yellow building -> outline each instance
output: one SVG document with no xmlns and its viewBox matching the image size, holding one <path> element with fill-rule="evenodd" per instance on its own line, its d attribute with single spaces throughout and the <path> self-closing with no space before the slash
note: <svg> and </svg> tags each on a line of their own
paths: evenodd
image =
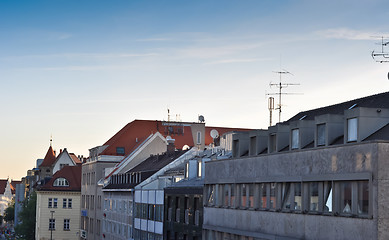
<svg viewBox="0 0 389 240">
<path fill-rule="evenodd" d="M 36 229 L 36 240 L 45 240 L 49 239 L 62 240 L 80 239 L 80 216 L 81 182 L 81 165 L 76 166 L 66 166 L 54 174 L 53 178 L 40 188 L 37 192 Z"/>
</svg>

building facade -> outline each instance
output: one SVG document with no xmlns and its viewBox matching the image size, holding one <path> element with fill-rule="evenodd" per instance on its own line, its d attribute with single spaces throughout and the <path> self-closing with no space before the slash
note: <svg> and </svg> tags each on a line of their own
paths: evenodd
<svg viewBox="0 0 389 240">
<path fill-rule="evenodd" d="M 271 127 L 266 130 L 259 130 L 233 138 L 233 159 L 210 161 L 206 163 L 206 171 L 204 195 L 204 212 L 203 237 L 209 239 L 389 239 L 389 222 L 387 218 L 387 201 L 386 196 L 389 191 L 388 183 L 389 129 L 389 109 L 388 92 L 335 105 L 300 113 L 288 121 Z M 246 142 L 247 154 L 239 150 L 243 148 Z"/>
<path fill-rule="evenodd" d="M 81 182 L 81 165 L 76 166 L 67 166 L 56 172 L 51 180 L 41 187 L 37 192 L 36 225 L 36 230 L 35 232 L 37 240 L 57 239 L 60 240 L 80 239 L 80 233 L 79 229 L 80 223 Z"/>
</svg>

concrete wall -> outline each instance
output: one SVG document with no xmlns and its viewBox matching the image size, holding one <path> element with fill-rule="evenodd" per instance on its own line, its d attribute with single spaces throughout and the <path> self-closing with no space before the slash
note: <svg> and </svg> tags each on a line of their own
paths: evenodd
<svg viewBox="0 0 389 240">
<path fill-rule="evenodd" d="M 264 211 L 244 210 L 204 207 L 204 227 L 210 229 L 217 227 L 230 229 L 238 231 L 245 231 L 272 236 L 281 236 L 304 239 L 389 239 L 389 201 L 386 197 L 389 193 L 389 164 L 387 160 L 389 153 L 389 142 L 371 142 L 369 143 L 358 143 L 328 147 L 319 149 L 302 150 L 261 156 L 227 160 L 219 160 L 207 162 L 205 169 L 205 184 L 242 183 L 247 183 L 281 181 L 301 181 L 305 180 L 316 181 L 325 179 L 350 180 L 358 174 L 368 174 L 372 177 L 370 192 L 371 196 L 370 201 L 372 219 L 353 218 L 349 217 L 322 216 Z"/>
</svg>

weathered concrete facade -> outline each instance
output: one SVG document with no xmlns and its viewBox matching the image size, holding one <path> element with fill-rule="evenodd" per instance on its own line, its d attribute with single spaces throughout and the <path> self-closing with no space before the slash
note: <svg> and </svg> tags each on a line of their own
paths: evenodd
<svg viewBox="0 0 389 240">
<path fill-rule="evenodd" d="M 389 141 L 371 141 L 360 143 L 353 143 L 277 153 L 232 159 L 210 161 L 205 164 L 205 183 L 208 187 L 212 186 L 215 190 L 212 199 L 216 199 L 211 204 L 205 199 L 203 228 L 213 231 L 205 231 L 206 239 L 218 239 L 226 236 L 221 233 L 241 235 L 255 239 L 382 239 L 389 239 L 389 199 L 385 196 L 389 195 Z M 332 202 L 333 212 L 311 212 L 308 203 L 302 199 L 302 211 L 288 210 L 281 206 L 282 202 L 278 200 L 274 209 L 262 209 L 254 203 L 253 207 L 247 206 L 242 208 L 238 200 L 239 184 L 252 184 L 256 188 L 256 184 L 265 183 L 302 183 L 302 197 L 309 191 L 309 182 L 319 182 L 319 189 L 323 181 L 332 182 L 334 196 Z M 345 182 L 353 184 L 359 181 L 368 182 L 368 197 L 365 201 L 368 205 L 367 215 L 357 215 L 361 211 L 358 204 L 352 204 L 354 214 L 341 212 L 343 206 L 337 198 L 340 194 L 340 183 Z M 234 204 L 230 206 L 224 206 L 220 189 L 229 184 L 236 187 Z M 253 196 L 254 201 L 258 201 L 258 194 L 255 189 Z M 357 193 L 353 190 L 351 194 L 353 199 L 358 199 Z M 317 202 L 323 206 L 323 198 Z M 210 232 L 216 235 L 206 235 Z"/>
</svg>

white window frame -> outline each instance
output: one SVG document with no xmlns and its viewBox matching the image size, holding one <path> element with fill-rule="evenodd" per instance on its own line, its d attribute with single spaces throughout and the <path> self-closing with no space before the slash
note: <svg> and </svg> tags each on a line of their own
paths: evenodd
<svg viewBox="0 0 389 240">
<path fill-rule="evenodd" d="M 347 119 L 347 141 L 349 142 L 353 142 L 357 141 L 358 137 L 358 118 L 351 118 Z"/>
</svg>

